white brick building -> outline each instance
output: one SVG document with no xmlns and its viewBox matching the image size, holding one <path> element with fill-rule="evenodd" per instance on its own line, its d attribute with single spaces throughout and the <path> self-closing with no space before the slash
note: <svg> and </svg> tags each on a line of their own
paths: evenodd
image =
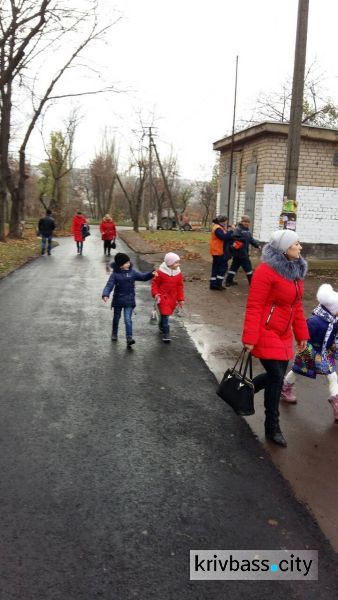
<svg viewBox="0 0 338 600">
<path fill-rule="evenodd" d="M 228 203 L 231 136 L 222 139 L 214 143 L 214 150 L 220 151 L 220 192 L 218 202 L 218 213 L 229 214 L 231 221 L 236 222 L 241 215 L 245 213 L 250 215 L 253 221 L 253 232 L 255 237 L 262 241 L 267 241 L 273 231 L 279 227 L 279 216 L 282 210 L 284 181 L 287 147 L 288 124 L 266 122 L 251 127 L 235 134 L 234 141 L 233 170 L 230 200 Z M 332 245 L 338 243 L 338 130 L 307 126 L 302 126 L 297 195 L 298 208 L 297 213 L 297 231 L 303 243 Z"/>
</svg>

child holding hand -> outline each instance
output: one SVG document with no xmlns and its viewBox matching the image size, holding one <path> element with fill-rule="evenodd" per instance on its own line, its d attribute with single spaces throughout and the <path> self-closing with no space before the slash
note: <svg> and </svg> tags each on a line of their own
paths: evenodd
<svg viewBox="0 0 338 600">
<path fill-rule="evenodd" d="M 282 389 L 281 400 L 288 403 L 296 403 L 297 399 L 295 393 L 295 383 L 298 375 L 302 375 L 314 379 L 319 374 L 325 374 L 329 387 L 329 401 L 333 409 L 334 420 L 338 421 L 338 383 L 335 358 L 337 358 L 338 330 L 338 293 L 334 291 L 330 284 L 324 284 L 319 287 L 317 294 L 317 299 L 319 304 L 313 311 L 311 317 L 307 318 L 307 323 L 310 335 L 306 348 L 303 352 L 296 354 L 292 368 L 285 378 Z"/>
<path fill-rule="evenodd" d="M 169 321 L 169 317 L 174 311 L 178 304 L 183 309 L 184 301 L 184 290 L 183 277 L 180 268 L 180 257 L 172 252 L 165 254 L 164 261 L 157 271 L 157 275 L 152 281 L 151 291 L 153 296 L 157 301 L 160 314 L 159 329 L 163 335 L 162 339 L 164 343 L 171 343 Z"/>
<path fill-rule="evenodd" d="M 118 341 L 118 328 L 121 315 L 123 309 L 126 334 L 126 340 L 128 348 L 136 343 L 133 337 L 132 318 L 132 314 L 136 305 L 135 294 L 135 281 L 148 281 L 155 275 L 155 271 L 140 273 L 134 269 L 128 255 L 123 253 L 117 253 L 111 266 L 113 270 L 102 293 L 102 298 L 104 302 L 108 302 L 110 294 L 114 290 L 111 307 L 114 308 L 114 313 L 112 327 L 112 334 L 111 338 L 113 342 Z"/>
</svg>

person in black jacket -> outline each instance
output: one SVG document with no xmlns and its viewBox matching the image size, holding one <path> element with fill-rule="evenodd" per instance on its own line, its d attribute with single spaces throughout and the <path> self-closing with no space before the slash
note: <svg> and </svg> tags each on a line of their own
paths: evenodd
<svg viewBox="0 0 338 600">
<path fill-rule="evenodd" d="M 250 217 L 246 215 L 243 215 L 240 222 L 234 230 L 232 236 L 232 241 L 231 250 L 233 258 L 226 280 L 226 288 L 238 284 L 233 280 L 239 268 L 242 267 L 246 274 L 249 284 L 250 284 L 253 272 L 251 261 L 249 257 L 249 246 L 251 245 L 257 248 L 260 248 L 259 241 L 254 239 L 249 229 L 250 227 Z"/>
<path fill-rule="evenodd" d="M 53 232 L 55 228 L 55 222 L 51 215 L 52 215 L 51 209 L 47 209 L 45 217 L 40 218 L 38 225 L 38 231 L 41 238 L 41 255 L 44 255 L 46 250 L 46 242 L 48 243 L 47 248 L 47 254 L 51 256 L 52 238 Z"/>
</svg>

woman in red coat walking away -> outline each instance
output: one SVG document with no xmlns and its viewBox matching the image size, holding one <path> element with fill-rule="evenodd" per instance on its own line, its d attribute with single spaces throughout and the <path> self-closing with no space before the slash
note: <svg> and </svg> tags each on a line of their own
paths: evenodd
<svg viewBox="0 0 338 600">
<path fill-rule="evenodd" d="M 116 230 L 116 226 L 112 218 L 108 213 L 103 218 L 100 224 L 100 231 L 102 235 L 102 239 L 104 243 L 104 255 L 111 255 L 111 247 L 115 248 Z"/>
<path fill-rule="evenodd" d="M 242 340 L 245 348 L 260 360 L 266 372 L 254 377 L 255 393 L 264 389 L 265 422 L 265 432 L 266 438 L 281 446 L 288 445 L 279 426 L 279 403 L 282 385 L 288 362 L 293 356 L 293 333 L 296 339 L 298 352 L 304 351 L 309 334 L 302 306 L 302 299 L 304 286 L 303 282 L 307 269 L 307 262 L 300 256 L 301 248 L 298 235 L 290 230 L 278 230 L 272 236 L 269 243 L 264 246 L 262 253 L 262 262 L 254 272 L 247 301 Z"/>
<path fill-rule="evenodd" d="M 182 308 L 184 304 L 184 290 L 183 277 L 179 266 L 180 258 L 177 254 L 170 252 L 164 256 L 164 261 L 160 266 L 156 273 L 157 274 L 152 281 L 152 288 L 151 286 L 152 295 L 157 301 L 160 314 L 159 329 L 163 335 L 162 340 L 166 343 L 170 343 L 169 317 L 175 310 L 177 304 Z"/>
<path fill-rule="evenodd" d="M 77 245 L 77 254 L 82 255 L 83 247 L 83 243 L 85 239 L 83 236 L 83 232 L 82 228 L 83 224 L 87 223 L 87 220 L 79 209 L 75 215 L 74 215 L 72 223 L 72 227 L 71 231 L 74 236 L 74 239 Z"/>
</svg>

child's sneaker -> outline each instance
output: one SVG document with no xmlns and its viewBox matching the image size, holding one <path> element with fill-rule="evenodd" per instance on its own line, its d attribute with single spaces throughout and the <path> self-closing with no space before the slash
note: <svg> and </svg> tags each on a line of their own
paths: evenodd
<svg viewBox="0 0 338 600">
<path fill-rule="evenodd" d="M 294 384 L 289 384 L 291 383 L 284 382 L 282 388 L 280 399 L 285 402 L 291 404 L 293 404 L 297 403 L 297 398 L 294 391 Z"/>
<path fill-rule="evenodd" d="M 162 341 L 165 343 L 169 343 L 171 342 L 171 338 L 170 338 L 169 334 L 163 334 Z"/>
<path fill-rule="evenodd" d="M 131 337 L 127 337 L 127 346 L 129 347 L 133 345 L 134 343 L 135 345 L 135 340 Z"/>
<path fill-rule="evenodd" d="M 338 421 L 338 394 L 335 395 L 330 397 L 329 400 L 328 400 L 331 405 L 333 409 L 333 413 L 335 421 Z"/>
<path fill-rule="evenodd" d="M 116 340 L 117 342 L 118 338 L 117 334 L 112 334 L 111 339 L 111 340 L 115 342 Z"/>
</svg>

